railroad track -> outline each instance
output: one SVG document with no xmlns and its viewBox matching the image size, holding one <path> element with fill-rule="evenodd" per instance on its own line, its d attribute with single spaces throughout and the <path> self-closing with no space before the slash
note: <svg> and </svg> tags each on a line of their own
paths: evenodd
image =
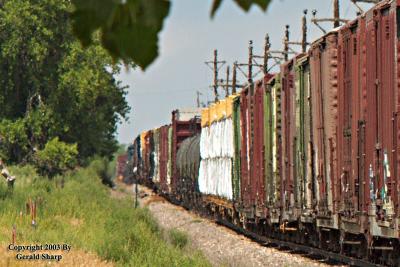
<svg viewBox="0 0 400 267">
<path fill-rule="evenodd" d="M 215 220 L 216 223 L 222 225 L 231 229 L 238 233 L 243 235 L 253 240 L 262 245 L 266 246 L 270 246 L 272 245 L 278 247 L 287 248 L 297 253 L 300 252 L 306 253 L 306 255 L 315 257 L 319 257 L 327 261 L 331 261 L 339 263 L 347 264 L 351 266 L 368 267 L 384 267 L 384 265 L 377 264 L 367 261 L 360 259 L 355 258 L 332 252 L 317 248 L 295 243 L 267 237 L 259 235 L 253 232 L 244 229 L 228 221 L 222 220 Z"/>
<path fill-rule="evenodd" d="M 241 235 L 245 236 L 263 246 L 283 248 L 298 254 L 302 254 L 307 257 L 322 261 L 326 263 L 334 265 L 337 264 L 345 264 L 350 266 L 367 267 L 386 267 L 383 265 L 374 263 L 364 260 L 340 254 L 317 248 L 282 240 L 272 238 L 260 235 L 251 231 L 249 231 L 238 226 L 229 221 L 221 219 L 217 219 L 211 216 L 183 206 L 177 201 L 169 197 L 170 196 L 156 194 L 173 205 L 183 208 L 189 212 L 194 213 L 201 217 L 214 222 L 219 225 L 226 227 Z M 144 186 L 147 190 L 152 190 L 150 187 Z"/>
</svg>

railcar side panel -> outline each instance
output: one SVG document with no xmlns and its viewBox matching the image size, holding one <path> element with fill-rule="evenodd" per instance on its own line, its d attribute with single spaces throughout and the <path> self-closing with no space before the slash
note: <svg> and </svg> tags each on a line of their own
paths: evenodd
<svg viewBox="0 0 400 267">
<path fill-rule="evenodd" d="M 283 114 L 282 119 L 282 149 L 283 155 L 281 164 L 283 183 L 283 190 L 281 193 L 282 205 L 286 211 L 287 210 L 294 205 L 295 199 L 295 191 L 294 186 L 296 174 L 294 171 L 294 145 L 293 141 L 295 137 L 294 128 L 295 124 L 294 111 L 295 107 L 294 102 L 295 97 L 294 80 L 293 61 L 290 61 L 281 67 L 282 82 L 282 110 Z"/>
<path fill-rule="evenodd" d="M 311 131 L 312 127 L 311 112 L 311 101 L 310 78 L 310 70 L 308 60 L 308 56 L 300 56 L 296 65 L 296 81 L 295 85 L 296 89 L 296 136 L 298 136 L 296 140 L 295 163 L 297 176 L 298 178 L 296 187 L 298 188 L 297 203 L 297 207 L 304 209 L 302 214 L 311 215 L 312 203 L 314 198 L 312 188 L 313 188 L 312 181 L 313 176 L 312 167 L 312 148 Z"/>
<path fill-rule="evenodd" d="M 265 81 L 264 86 L 265 93 L 264 94 L 264 134 L 265 156 L 264 170 L 265 182 L 265 195 L 266 199 L 265 200 L 266 206 L 270 206 L 273 201 L 274 188 L 273 185 L 273 132 L 274 134 L 273 125 L 273 107 L 271 87 L 269 82 Z"/>
<path fill-rule="evenodd" d="M 281 193 L 283 189 L 281 170 L 282 148 L 282 135 L 281 131 L 282 127 L 281 89 L 281 77 L 278 73 L 274 78 L 270 79 L 267 86 L 267 98 L 268 96 L 268 91 L 270 95 L 271 105 L 270 111 L 271 115 L 269 120 L 271 124 L 265 131 L 271 135 L 271 144 L 272 148 L 271 161 L 272 167 L 269 173 L 266 177 L 267 197 L 267 202 L 271 212 L 270 216 L 274 223 L 279 221 L 279 211 L 281 207 Z"/>
<path fill-rule="evenodd" d="M 240 186 L 241 178 L 241 138 L 242 140 L 241 133 L 242 135 L 241 128 L 241 106 L 240 97 L 236 97 L 233 101 L 233 110 L 232 115 L 234 134 L 234 152 L 235 154 L 233 162 L 233 179 L 232 177 L 233 198 L 235 202 L 240 203 L 241 201 L 241 184 Z"/>
<path fill-rule="evenodd" d="M 167 126 L 162 126 L 160 129 L 160 160 L 159 158 L 160 172 L 159 176 L 160 178 L 160 188 L 159 188 L 162 192 L 166 193 L 169 191 L 168 188 L 167 178 L 168 176 L 168 164 L 170 159 L 169 150 L 169 138 L 168 134 L 170 126 L 166 125 Z"/>
<path fill-rule="evenodd" d="M 314 155 L 315 187 L 317 193 L 318 213 L 322 216 L 330 216 L 329 214 L 336 213 L 337 209 L 336 202 L 332 201 L 338 198 L 335 186 L 338 182 L 335 171 L 337 162 L 337 139 L 338 109 L 337 100 L 338 102 L 337 81 L 337 32 L 331 32 L 313 44 L 310 50 L 311 86 L 313 132 Z M 337 223 L 334 223 L 333 227 L 338 228 Z"/>
<path fill-rule="evenodd" d="M 250 117 L 248 105 L 249 101 L 248 96 L 248 90 L 242 90 L 240 97 L 240 109 L 241 131 L 241 148 L 240 152 L 241 156 L 240 158 L 241 164 L 241 173 L 240 182 L 241 196 L 242 206 L 245 208 L 249 208 L 251 204 L 251 199 L 250 176 L 250 166 L 251 162 L 248 156 L 250 153 L 250 148 L 249 125 Z"/>
<path fill-rule="evenodd" d="M 257 209 L 257 216 L 266 217 L 264 216 L 265 198 L 265 192 L 264 159 L 265 155 L 264 138 L 264 94 L 263 81 L 258 81 L 255 86 L 255 90 L 253 98 L 254 108 L 253 142 L 253 154 L 251 167 L 253 170 L 251 181 L 252 194 L 254 197 L 254 204 Z"/>
</svg>

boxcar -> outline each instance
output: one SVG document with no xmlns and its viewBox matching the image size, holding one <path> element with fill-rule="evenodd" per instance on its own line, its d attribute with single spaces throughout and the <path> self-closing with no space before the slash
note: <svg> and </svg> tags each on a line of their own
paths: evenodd
<svg viewBox="0 0 400 267">
<path fill-rule="evenodd" d="M 364 184 L 364 197 L 361 201 L 363 210 L 368 210 L 369 224 L 368 247 L 373 249 L 375 256 L 387 257 L 388 252 L 378 248 L 398 249 L 399 227 L 399 152 L 400 132 L 398 118 L 400 104 L 399 91 L 399 50 L 400 22 L 399 1 L 383 1 L 367 13 L 365 17 L 366 23 L 365 45 L 366 61 L 366 91 L 365 130 L 361 134 L 361 149 L 366 152 L 362 162 L 364 181 L 369 181 Z M 391 260 L 395 261 L 398 255 L 389 252 Z"/>
<path fill-rule="evenodd" d="M 337 174 L 339 186 L 337 188 L 338 205 L 342 232 L 341 240 L 345 240 L 341 249 L 349 249 L 366 253 L 365 239 L 362 234 L 368 231 L 368 221 L 365 203 L 365 186 L 368 182 L 365 169 L 365 149 L 365 110 L 366 106 L 365 97 L 365 65 L 366 61 L 365 46 L 365 18 L 361 17 L 340 28 L 338 38 L 338 86 L 339 92 L 338 105 L 339 109 L 338 124 L 338 140 L 337 147 L 338 155 Z"/>
<path fill-rule="evenodd" d="M 339 229 L 337 198 L 338 181 L 335 173 L 337 164 L 337 136 L 338 114 L 338 93 L 337 70 L 337 46 L 338 44 L 337 31 L 332 31 L 313 43 L 310 49 L 311 94 L 312 101 L 311 105 L 312 121 L 313 125 L 312 130 L 313 156 L 314 162 L 314 184 L 316 191 L 317 226 L 329 229 Z M 330 234 L 333 231 L 326 231 Z"/>
</svg>

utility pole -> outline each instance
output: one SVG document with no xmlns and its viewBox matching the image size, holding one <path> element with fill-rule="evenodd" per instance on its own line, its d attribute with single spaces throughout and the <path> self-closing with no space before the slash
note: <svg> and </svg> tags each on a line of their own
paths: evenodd
<svg viewBox="0 0 400 267">
<path fill-rule="evenodd" d="M 218 51 L 216 50 L 214 50 L 214 60 L 213 64 L 214 74 L 214 88 L 215 102 L 219 101 L 218 100 L 218 90 L 217 92 L 218 86 Z"/>
<path fill-rule="evenodd" d="M 334 28 L 336 28 L 340 26 L 340 15 L 339 0 L 335 0 L 333 1 L 334 7 L 333 6 L 334 10 Z"/>
<path fill-rule="evenodd" d="M 218 73 L 220 69 L 226 62 L 224 61 L 218 61 L 218 50 L 214 50 L 214 60 L 212 61 L 205 62 L 205 63 L 213 72 L 214 76 L 214 80 L 212 88 L 213 88 L 215 98 L 215 102 L 219 101 L 218 100 L 218 88 L 219 86 Z"/>
<path fill-rule="evenodd" d="M 197 97 L 197 107 L 200 108 L 201 106 L 200 99 L 200 95 L 202 95 L 200 91 L 196 91 Z"/>
<path fill-rule="evenodd" d="M 253 95 L 254 95 L 254 87 L 252 86 L 253 84 L 253 76 L 252 78 L 253 72 L 253 44 L 252 40 L 249 41 L 248 54 L 248 83 L 250 86 L 250 94 Z"/>
<path fill-rule="evenodd" d="M 236 79 L 237 80 L 236 76 L 237 68 L 247 80 L 249 85 L 253 83 L 253 79 L 260 73 L 266 74 L 270 71 L 269 64 L 269 59 L 277 59 L 277 57 L 273 56 L 272 57 L 272 53 L 276 53 L 276 51 L 270 51 L 271 46 L 269 36 L 270 35 L 266 34 L 265 39 L 264 47 L 264 51 L 262 56 L 254 55 L 253 50 L 253 42 L 249 40 L 248 55 L 248 62 L 242 64 L 235 62 L 233 68 L 233 83 L 235 83 L 232 87 L 235 89 L 240 86 L 236 85 Z M 257 72 L 253 72 L 253 67 L 258 67 L 259 69 Z M 244 67 L 243 66 L 247 67 L 247 73 L 240 67 Z M 262 60 L 262 64 L 258 64 L 257 60 Z"/>
<path fill-rule="evenodd" d="M 269 51 L 271 46 L 270 41 L 269 35 L 267 33 L 265 37 L 264 54 L 263 71 L 264 75 L 268 73 L 269 69 L 268 68 L 268 62 L 270 58 L 269 55 Z"/>
<path fill-rule="evenodd" d="M 303 12 L 302 25 L 302 51 L 304 54 L 307 50 L 307 46 L 308 45 L 307 38 L 307 14 L 308 10 L 306 8 Z"/>
<path fill-rule="evenodd" d="M 339 27 L 341 22 L 346 23 L 348 22 L 348 20 L 340 18 L 340 9 L 339 0 L 333 0 L 333 18 L 322 18 L 318 19 L 315 17 L 317 13 L 316 9 L 312 11 L 313 17 L 311 20 L 325 35 L 326 31 L 319 23 L 322 22 L 333 22 L 333 24 L 334 28 L 335 28 Z M 370 0 L 366 0 L 368 1 Z"/>
<path fill-rule="evenodd" d="M 236 88 L 237 84 L 236 86 L 237 68 L 237 61 L 235 61 L 233 65 L 232 84 L 232 94 L 236 94 Z"/>
<path fill-rule="evenodd" d="M 290 47 L 290 45 L 296 45 L 301 46 L 303 54 L 304 53 L 305 53 L 309 44 L 307 41 L 307 14 L 308 10 L 307 9 L 303 11 L 302 24 L 302 38 L 301 42 L 290 42 L 289 39 L 289 25 L 286 25 L 285 35 L 284 52 L 283 51 L 284 56 L 286 56 L 288 55 Z M 285 60 L 287 60 L 286 57 L 285 58 Z"/>
<path fill-rule="evenodd" d="M 289 49 L 289 37 L 290 39 L 289 25 L 286 25 L 285 28 L 285 34 L 283 42 L 284 49 L 283 50 L 284 60 L 287 61 L 288 61 Z"/>
<path fill-rule="evenodd" d="M 226 75 L 226 79 L 225 92 L 226 92 L 225 96 L 228 97 L 229 95 L 229 90 L 230 84 L 229 86 L 230 79 L 229 81 L 230 76 L 229 78 L 230 74 L 230 68 L 231 67 L 227 66 Z"/>
</svg>

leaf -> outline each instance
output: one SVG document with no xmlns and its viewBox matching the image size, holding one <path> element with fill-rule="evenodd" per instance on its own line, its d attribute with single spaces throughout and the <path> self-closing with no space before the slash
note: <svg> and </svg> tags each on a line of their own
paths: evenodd
<svg viewBox="0 0 400 267">
<path fill-rule="evenodd" d="M 222 2 L 222 0 L 214 0 L 213 3 L 211 11 L 211 17 L 213 18 L 216 12 L 219 8 Z"/>
<path fill-rule="evenodd" d="M 121 60 L 127 63 L 135 63 L 144 70 L 158 57 L 158 35 L 162 28 L 164 20 L 168 15 L 171 3 L 167 0 L 127 0 L 125 4 L 115 0 L 72 0 L 75 8 L 71 15 L 73 22 L 73 29 L 74 33 L 79 39 L 84 47 L 93 43 L 92 35 L 96 30 L 100 30 L 101 34 L 102 45 L 104 46 L 116 61 Z"/>
<path fill-rule="evenodd" d="M 264 11 L 266 10 L 269 5 L 271 1 L 272 0 L 234 0 L 238 6 L 247 12 L 251 7 L 254 4 L 258 6 Z M 222 0 L 214 0 L 213 3 L 211 11 L 211 17 L 214 17 L 215 14 L 217 10 L 218 10 L 222 3 Z"/>
</svg>

